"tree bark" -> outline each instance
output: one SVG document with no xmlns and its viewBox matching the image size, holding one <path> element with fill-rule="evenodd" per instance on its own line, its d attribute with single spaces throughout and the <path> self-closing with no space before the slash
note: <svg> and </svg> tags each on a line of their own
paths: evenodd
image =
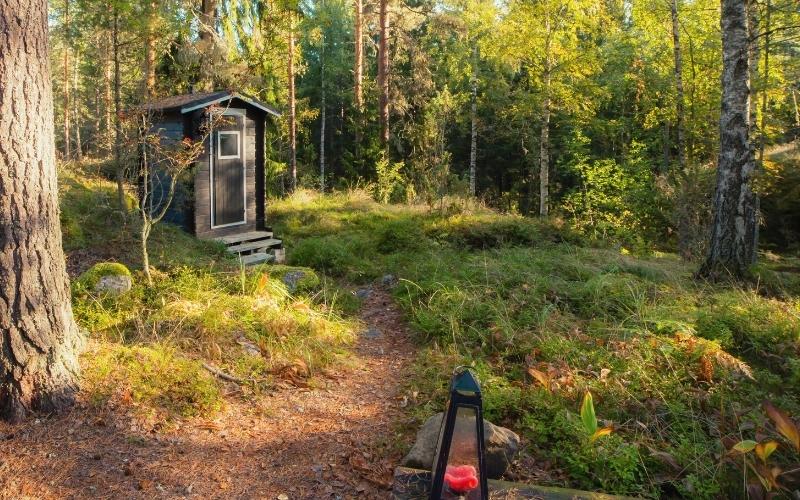
<svg viewBox="0 0 800 500">
<path fill-rule="evenodd" d="M 63 124 L 64 146 L 64 160 L 68 162 L 71 158 L 70 110 L 70 98 L 69 57 L 71 41 L 70 38 L 70 0 L 65 0 L 64 23 L 65 34 L 64 39 L 63 70 L 64 85 L 63 104 L 63 111 L 64 115 Z"/>
<path fill-rule="evenodd" d="M 388 22 L 388 0 L 380 0 L 379 7 L 379 37 L 378 60 L 378 72 L 377 76 L 379 91 L 379 111 L 380 133 L 380 141 L 387 158 L 389 153 L 389 139 L 390 135 L 389 122 L 389 80 L 388 33 L 389 29 Z"/>
<path fill-rule="evenodd" d="M 471 84 L 471 105 L 470 109 L 471 127 L 470 154 L 469 177 L 469 183 L 470 195 L 474 197 L 476 194 L 476 169 L 477 147 L 477 74 L 478 52 L 477 45 L 473 46 Z"/>
<path fill-rule="evenodd" d="M 213 90 L 214 84 L 213 71 L 216 43 L 215 36 L 218 17 L 217 10 L 217 4 L 218 0 L 201 0 L 201 9 L 199 34 L 203 52 L 200 67 L 200 82 L 198 82 L 202 90 L 209 91 Z"/>
<path fill-rule="evenodd" d="M 108 38 L 104 37 L 104 58 L 103 65 L 104 91 L 103 98 L 104 104 L 105 132 L 103 135 L 103 147 L 105 151 L 110 153 L 112 149 L 114 125 L 112 113 L 113 105 L 112 89 L 113 73 L 113 48 Z"/>
<path fill-rule="evenodd" d="M 289 122 L 290 156 L 291 191 L 295 190 L 297 186 L 296 138 L 296 120 L 295 77 L 294 59 L 295 45 L 295 27 L 294 12 L 290 12 L 289 46 L 288 49 L 288 92 Z"/>
<path fill-rule="evenodd" d="M 686 144 L 685 137 L 685 116 L 684 91 L 682 73 L 683 73 L 682 52 L 680 42 L 680 30 L 678 12 L 678 0 L 671 0 L 672 31 L 674 55 L 674 72 L 676 95 L 676 128 L 679 169 L 682 172 L 686 170 L 687 166 Z"/>
<path fill-rule="evenodd" d="M 79 100 L 77 97 L 79 94 L 78 82 L 79 84 L 79 62 L 79 54 L 76 50 L 73 67 L 73 112 L 75 135 L 75 155 L 78 162 L 83 162 L 83 151 L 81 135 L 81 119 L 79 111 Z"/>
<path fill-rule="evenodd" d="M 756 197 L 750 184 L 755 168 L 752 145 L 750 139 L 750 72 L 748 52 L 748 20 L 747 7 L 744 0 L 721 0 L 721 21 L 723 56 L 722 97 L 720 124 L 720 146 L 717 173 L 717 185 L 714 202 L 714 217 L 707 259 L 699 270 L 699 275 L 713 279 L 722 279 L 728 277 L 741 278 L 746 276 L 749 266 L 756 260 L 757 236 Z"/>
<path fill-rule="evenodd" d="M 363 111 L 364 106 L 362 85 L 363 77 L 363 0 L 355 0 L 355 21 L 354 32 L 355 50 L 354 73 L 354 95 L 356 109 L 360 116 Z"/>
<path fill-rule="evenodd" d="M 792 97 L 794 109 L 795 123 L 796 128 L 800 129 L 800 109 L 797 102 L 796 91 L 793 86 L 791 90 L 792 92 Z"/>
<path fill-rule="evenodd" d="M 761 89 L 761 113 L 759 125 L 758 150 L 758 159 L 757 164 L 758 168 L 763 167 L 763 160 L 765 149 L 765 123 L 768 110 L 768 100 L 770 61 L 770 49 L 771 39 L 770 35 L 771 25 L 771 4 L 770 0 L 766 0 L 765 5 L 764 28 L 764 45 L 763 49 L 764 57 L 763 73 Z"/>
<path fill-rule="evenodd" d="M 321 192 L 325 192 L 325 150 L 326 116 L 326 106 L 325 67 L 325 36 L 323 27 L 321 39 L 320 64 L 320 72 L 321 111 L 320 142 L 320 186 Z M 324 10 L 324 0 L 323 0 L 322 5 Z"/>
<path fill-rule="evenodd" d="M 542 106 L 542 122 L 540 140 L 539 176 L 540 184 L 540 203 L 539 216 L 548 216 L 549 210 L 549 128 L 551 113 L 550 91 L 551 77 L 549 66 L 545 70 L 545 76 L 544 80 L 545 86 L 545 94 Z"/>
<path fill-rule="evenodd" d="M 143 69 L 142 92 L 143 98 L 146 100 L 150 99 L 155 93 L 156 79 L 155 71 L 156 59 L 155 53 L 157 12 L 158 7 L 155 1 L 151 1 L 146 3 L 145 7 L 146 11 L 146 19 L 144 29 L 144 53 L 142 69 Z"/>
<path fill-rule="evenodd" d="M 125 171 L 122 159 L 122 137 L 121 108 L 121 71 L 119 53 L 119 14 L 116 8 L 114 8 L 113 17 L 112 40 L 113 47 L 114 87 L 114 153 L 116 173 L 118 204 L 119 208 L 124 212 L 126 210 L 125 195 Z"/>
<path fill-rule="evenodd" d="M 49 412 L 63 409 L 72 403 L 79 368 L 77 358 L 81 337 L 72 315 L 69 287 L 61 241 L 54 140 L 53 101 L 50 70 L 46 0 L 4 0 L 0 15 L 0 155 L 0 238 L 0 417 L 16 421 L 35 411 Z"/>
</svg>

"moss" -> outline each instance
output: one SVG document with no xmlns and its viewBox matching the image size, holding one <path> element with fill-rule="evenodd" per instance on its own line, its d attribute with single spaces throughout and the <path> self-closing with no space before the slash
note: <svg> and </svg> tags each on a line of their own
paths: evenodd
<svg viewBox="0 0 800 500">
<path fill-rule="evenodd" d="M 84 384 L 94 404 L 103 404 L 112 401 L 119 403 L 133 403 L 145 409 L 158 411 L 169 416 L 190 416 L 200 414 L 208 414 L 219 409 L 221 402 L 220 392 L 215 381 L 201 366 L 199 362 L 183 357 L 172 348 L 162 344 L 146 346 L 129 346 L 106 344 L 88 356 L 84 376 Z"/>
<path fill-rule="evenodd" d="M 102 277 L 109 276 L 123 276 L 132 277 L 130 270 L 123 264 L 116 262 L 102 262 L 94 265 L 86 271 L 76 280 L 76 284 L 82 287 L 86 290 L 93 290 Z"/>
</svg>

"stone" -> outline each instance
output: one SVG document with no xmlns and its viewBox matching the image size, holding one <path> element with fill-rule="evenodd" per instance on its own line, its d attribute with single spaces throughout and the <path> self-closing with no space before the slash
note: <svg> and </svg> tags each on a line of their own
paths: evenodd
<svg viewBox="0 0 800 500">
<path fill-rule="evenodd" d="M 509 429 L 495 425 L 484 419 L 485 463 L 488 477 L 495 479 L 501 478 L 519 451 L 520 439 L 518 435 Z M 431 470 L 438 441 L 442 419 L 444 414 L 440 412 L 427 420 L 417 434 L 415 443 L 412 448 L 402 461 L 402 466 L 420 469 Z"/>
<path fill-rule="evenodd" d="M 368 339 L 375 339 L 379 338 L 383 335 L 382 334 L 380 330 L 374 327 L 370 326 L 367 330 L 368 331 L 364 332 L 363 336 Z"/>
<path fill-rule="evenodd" d="M 386 287 L 390 287 L 390 288 L 396 285 L 398 281 L 396 276 L 395 276 L 391 274 L 385 274 L 381 279 L 381 284 Z"/>
<path fill-rule="evenodd" d="M 358 299 L 363 300 L 369 298 L 372 292 L 373 291 L 369 288 L 358 288 L 354 293 L 354 294 Z"/>
<path fill-rule="evenodd" d="M 303 271 L 298 270 L 296 271 L 290 271 L 285 273 L 283 277 L 283 281 L 287 288 L 290 293 L 294 293 L 298 289 L 298 284 L 307 274 Z"/>
<path fill-rule="evenodd" d="M 111 295 L 121 295 L 131 290 L 132 286 L 132 280 L 131 276 L 121 275 L 106 275 L 99 278 L 93 290 L 98 293 L 103 293 Z"/>
</svg>

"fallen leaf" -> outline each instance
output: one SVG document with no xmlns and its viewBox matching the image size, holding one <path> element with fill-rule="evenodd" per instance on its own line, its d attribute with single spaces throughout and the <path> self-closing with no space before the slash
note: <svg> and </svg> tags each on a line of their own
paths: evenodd
<svg viewBox="0 0 800 500">
<path fill-rule="evenodd" d="M 768 401 L 764 401 L 763 406 L 769 418 L 773 420 L 779 433 L 783 435 L 795 448 L 796 450 L 800 451 L 800 431 L 790 417 L 785 413 L 774 406 Z"/>
</svg>

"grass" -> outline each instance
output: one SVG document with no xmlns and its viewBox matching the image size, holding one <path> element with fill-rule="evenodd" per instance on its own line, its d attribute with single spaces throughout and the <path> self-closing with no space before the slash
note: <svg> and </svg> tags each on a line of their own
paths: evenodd
<svg viewBox="0 0 800 500">
<path fill-rule="evenodd" d="M 138 250 L 136 215 L 122 214 L 116 207 L 116 185 L 75 165 L 60 170 L 62 219 L 66 252 L 100 261 L 72 282 L 73 311 L 79 325 L 89 333 L 89 349 L 82 359 L 85 389 L 91 401 L 103 405 L 130 404 L 142 413 L 166 419 L 213 413 L 225 403 L 218 383 L 202 365 L 210 365 L 242 381 L 242 395 L 254 396 L 285 378 L 288 367 L 294 382 L 313 378 L 329 366 L 346 360 L 346 346 L 354 340 L 359 324 L 354 317 L 356 299 L 327 278 L 322 279 L 310 268 L 286 266 L 262 266 L 243 268 L 216 243 L 200 241 L 171 224 L 158 224 L 151 238 L 151 264 L 155 266 L 153 287 L 145 287 Z M 106 274 L 132 274 L 133 289 L 119 296 L 94 292 L 94 284 Z"/>
<path fill-rule="evenodd" d="M 553 484 L 624 494 L 702 498 L 742 496 L 741 475 L 726 459 L 725 440 L 754 439 L 754 430 L 768 428 L 759 406 L 766 398 L 795 417 L 800 415 L 800 282 L 795 274 L 780 269 L 794 269 L 793 259 L 774 256 L 754 270 L 759 284 L 747 289 L 701 283 L 691 279 L 694 268 L 667 254 L 632 256 L 624 249 L 586 247 L 579 236 L 555 219 L 542 222 L 494 213 L 483 209 L 432 211 L 419 207 L 377 205 L 359 191 L 323 196 L 304 191 L 272 204 L 271 213 L 278 232 L 288 243 L 289 263 L 313 268 L 330 276 L 361 284 L 391 272 L 401 279 L 394 293 L 418 333 L 421 351 L 409 389 L 420 394 L 413 412 L 418 422 L 443 407 L 448 374 L 459 364 L 473 365 L 483 381 L 487 417 L 524 435 L 528 452 L 549 465 Z M 578 411 L 584 392 L 592 391 L 599 418 L 615 428 L 611 436 L 591 444 L 581 427 Z M 794 458 L 785 443 L 774 455 L 785 465 Z M 530 375 L 538 372 L 545 384 Z"/>
</svg>

